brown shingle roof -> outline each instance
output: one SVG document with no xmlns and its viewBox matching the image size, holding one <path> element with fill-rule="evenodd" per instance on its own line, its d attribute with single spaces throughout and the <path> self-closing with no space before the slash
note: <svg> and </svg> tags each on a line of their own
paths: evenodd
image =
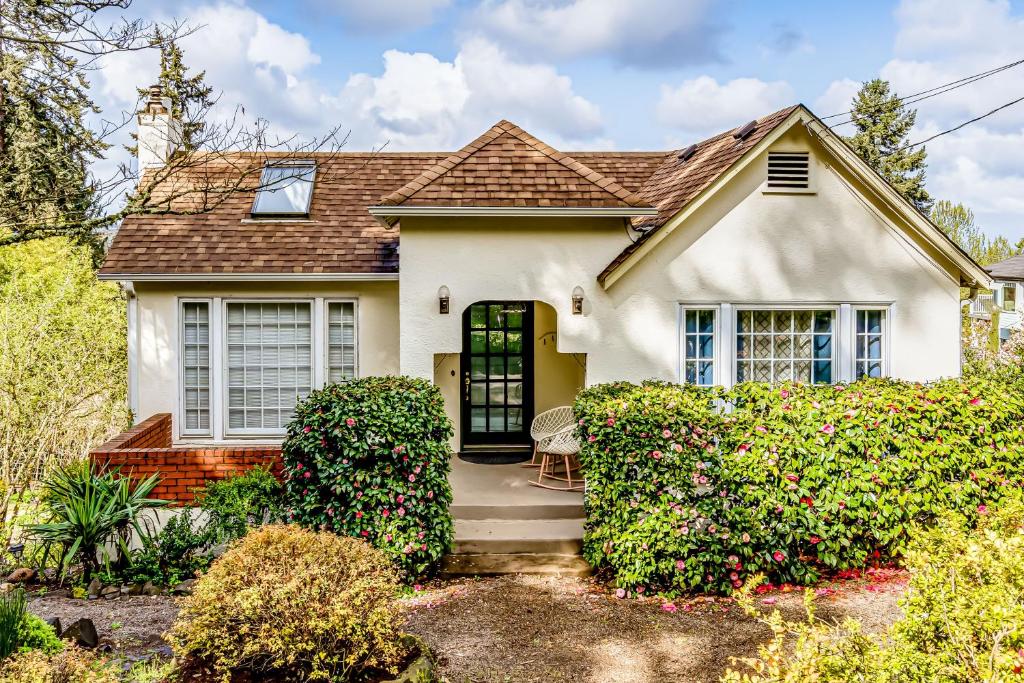
<svg viewBox="0 0 1024 683">
<path fill-rule="evenodd" d="M 656 229 L 716 179 L 793 111 L 791 107 L 759 120 L 757 129 L 745 140 L 737 142 L 729 131 L 699 144 L 697 153 L 684 164 L 675 152 L 558 152 L 505 120 L 456 153 L 359 153 L 313 154 L 319 163 L 308 220 L 250 220 L 253 192 L 237 192 L 210 212 L 191 215 L 137 215 L 126 218 L 114 239 L 100 275 L 345 273 L 364 274 L 397 272 L 399 229 L 386 227 L 368 213 L 368 207 L 384 202 L 406 206 L 548 206 L 657 207 L 658 216 L 633 218 L 635 225 L 649 230 L 602 273 L 602 279 Z M 236 167 L 229 164 L 221 173 L 232 173 Z M 255 154 L 237 157 L 255 159 Z"/>
<path fill-rule="evenodd" d="M 794 105 L 756 120 L 756 128 L 745 139 L 737 140 L 733 134 L 737 128 L 715 136 L 697 144 L 695 153 L 687 160 L 680 159 L 679 153 L 670 153 L 661 165 L 651 174 L 639 194 L 658 208 L 658 216 L 634 218 L 633 222 L 635 227 L 644 231 L 638 239 L 632 243 L 603 270 L 597 279 L 602 282 L 663 225 L 689 202 L 707 188 L 744 155 L 797 109 L 799 105 Z"/>
<path fill-rule="evenodd" d="M 503 120 L 461 149 L 428 169 L 402 187 L 383 197 L 380 205 L 425 206 L 575 207 L 637 207 L 646 205 L 640 197 L 617 182 L 566 154 L 558 151 L 529 134 L 514 124 Z"/>
<path fill-rule="evenodd" d="M 1003 280 L 1024 281 L 1024 255 L 1018 255 L 999 262 L 986 267 L 987 272 L 996 280 Z"/>
</svg>

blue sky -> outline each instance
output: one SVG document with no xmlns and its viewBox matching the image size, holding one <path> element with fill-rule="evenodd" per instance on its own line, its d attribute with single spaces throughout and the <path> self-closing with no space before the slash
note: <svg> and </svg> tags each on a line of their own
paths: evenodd
<svg viewBox="0 0 1024 683">
<path fill-rule="evenodd" d="M 467 142 L 496 120 L 507 117 L 559 148 L 661 149 L 682 146 L 793 102 L 802 101 L 822 116 L 844 110 L 860 81 L 882 75 L 901 93 L 921 90 L 1024 57 L 1024 6 L 1008 0 L 869 0 L 853 3 L 682 0 L 314 0 L 286 2 L 263 0 L 191 0 L 174 5 L 173 12 L 200 28 L 183 42 L 188 62 L 207 71 L 207 80 L 221 93 L 221 114 L 243 105 L 250 116 L 264 116 L 282 133 L 312 136 L 338 125 L 351 130 L 350 149 L 365 149 L 387 143 L 389 149 L 453 149 Z M 929 188 L 933 195 L 967 203 L 988 233 L 1024 238 L 1024 103 L 929 145 Z M 1024 95 L 1024 66 L 921 104 L 914 139 L 920 139 Z M 154 80 L 156 59 L 150 54 L 111 57 L 94 79 L 98 99 L 108 113 L 134 108 L 134 87 Z M 128 14 L 166 20 L 174 16 L 166 2 L 137 0 Z"/>
</svg>

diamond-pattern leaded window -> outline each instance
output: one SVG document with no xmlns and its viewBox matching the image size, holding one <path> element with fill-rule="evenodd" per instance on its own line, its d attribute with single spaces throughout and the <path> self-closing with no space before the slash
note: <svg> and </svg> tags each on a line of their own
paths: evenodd
<svg viewBox="0 0 1024 683">
<path fill-rule="evenodd" d="M 808 383 L 831 383 L 833 379 L 833 343 L 835 315 L 833 310 L 756 310 L 737 310 L 736 339 L 736 381 L 778 382 L 797 381 Z"/>
</svg>

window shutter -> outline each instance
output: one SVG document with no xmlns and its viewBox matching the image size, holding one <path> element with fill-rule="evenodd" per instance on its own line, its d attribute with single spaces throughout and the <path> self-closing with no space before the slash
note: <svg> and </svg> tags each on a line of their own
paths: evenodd
<svg viewBox="0 0 1024 683">
<path fill-rule="evenodd" d="M 768 173 L 767 188 L 775 190 L 809 189 L 809 152 L 768 152 Z"/>
</svg>

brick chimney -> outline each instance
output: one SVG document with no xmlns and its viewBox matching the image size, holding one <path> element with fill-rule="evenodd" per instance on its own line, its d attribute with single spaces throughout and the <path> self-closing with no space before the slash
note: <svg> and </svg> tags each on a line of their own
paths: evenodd
<svg viewBox="0 0 1024 683">
<path fill-rule="evenodd" d="M 172 103 L 170 98 L 164 97 L 160 84 L 150 86 L 148 98 L 137 115 L 138 131 L 137 129 L 138 163 L 140 171 L 165 165 L 181 145 L 181 123 L 172 116 Z"/>
</svg>

